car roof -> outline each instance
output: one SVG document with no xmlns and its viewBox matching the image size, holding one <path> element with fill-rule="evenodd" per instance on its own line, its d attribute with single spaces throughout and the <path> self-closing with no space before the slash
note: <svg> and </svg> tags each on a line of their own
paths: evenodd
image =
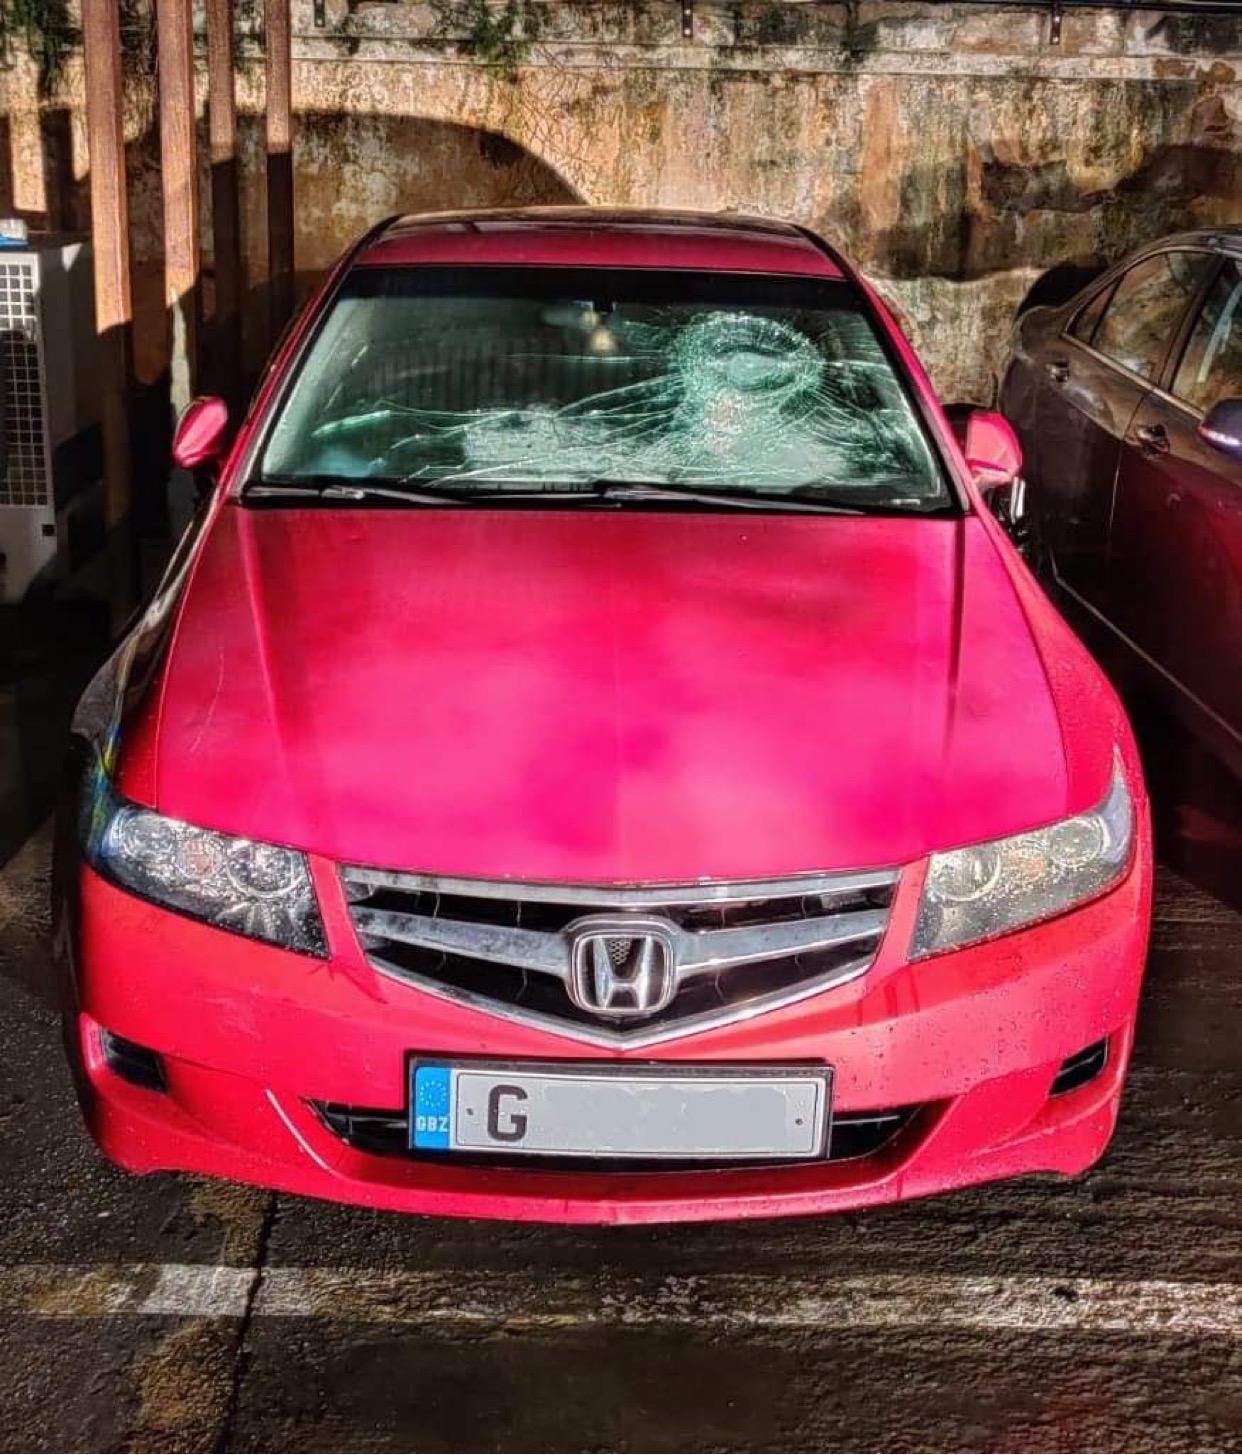
<svg viewBox="0 0 1242 1455">
<path fill-rule="evenodd" d="M 354 266 L 439 264 L 480 265 L 510 264 L 692 269 L 793 274 L 833 278 L 846 276 L 832 254 L 811 233 L 791 224 L 730 213 L 613 209 L 580 206 L 462 211 L 400 217 L 383 224 L 364 241 L 354 259 Z"/>
<path fill-rule="evenodd" d="M 1224 224 L 1216 226 L 1184 231 L 1150 241 L 1134 251 L 1134 256 L 1172 246 L 1191 246 L 1231 252 L 1242 252 L 1242 224 Z"/>
</svg>

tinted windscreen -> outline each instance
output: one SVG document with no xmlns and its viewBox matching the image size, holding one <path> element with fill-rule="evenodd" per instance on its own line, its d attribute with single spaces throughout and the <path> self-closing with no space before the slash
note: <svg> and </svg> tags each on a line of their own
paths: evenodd
<svg viewBox="0 0 1242 1455">
<path fill-rule="evenodd" d="M 360 268 L 346 279 L 299 370 L 262 457 L 261 479 L 297 483 L 328 479 L 489 493 L 569 488 L 600 481 L 695 486 L 723 493 L 825 495 L 866 508 L 943 509 L 952 498 L 909 398 L 850 284 L 803 278 L 633 270 Z"/>
</svg>

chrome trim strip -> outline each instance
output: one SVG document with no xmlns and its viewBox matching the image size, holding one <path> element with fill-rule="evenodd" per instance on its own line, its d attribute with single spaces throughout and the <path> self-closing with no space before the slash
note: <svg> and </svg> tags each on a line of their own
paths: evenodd
<svg viewBox="0 0 1242 1455">
<path fill-rule="evenodd" d="M 888 910 L 869 910 L 734 929 L 685 931 L 671 921 L 658 920 L 659 927 L 673 944 L 677 982 L 732 966 L 810 952 L 882 935 L 888 916 Z M 356 905 L 351 912 L 358 934 L 396 941 L 419 948 L 447 952 L 543 973 L 568 981 L 573 937 L 569 932 L 545 932 L 434 918 Z M 650 921 L 634 921 L 633 932 L 638 935 Z"/>
<path fill-rule="evenodd" d="M 324 1171 L 334 1176 L 339 1175 L 336 1170 L 325 1160 L 305 1138 L 287 1113 L 272 1090 L 265 1089 L 265 1097 L 286 1129 L 303 1152 Z"/>
<path fill-rule="evenodd" d="M 361 886 L 482 898 L 522 899 L 534 902 L 595 906 L 601 909 L 618 909 L 707 905 L 833 893 L 842 893 L 895 886 L 900 873 L 897 869 L 809 875 L 754 881 L 702 881 L 690 884 L 648 885 L 594 885 L 473 879 L 347 866 L 340 871 L 347 889 L 351 882 Z"/>
<path fill-rule="evenodd" d="M 880 939 L 888 919 L 889 910 L 860 911 L 819 918 L 781 922 L 744 928 L 691 932 L 676 929 L 676 963 L 680 979 L 710 973 L 722 968 L 814 951 L 869 938 Z"/>
<path fill-rule="evenodd" d="M 640 1049 L 750 1020 L 854 980 L 866 972 L 874 961 L 874 952 L 846 963 L 830 974 L 766 996 L 643 1031 L 621 1034 L 518 1008 L 461 989 L 434 982 L 407 971 L 378 955 L 370 955 L 369 962 L 377 971 L 412 988 L 492 1017 L 543 1030 L 566 1039 L 611 1049 Z"/>
<path fill-rule="evenodd" d="M 1081 340 L 1064 331 L 1059 337 L 1065 342 L 1080 350 L 1099 363 L 1145 392 L 1156 388 L 1154 381 L 1140 374 Z"/>
<path fill-rule="evenodd" d="M 1153 385 L 1149 393 L 1162 402 L 1172 406 L 1195 421 L 1203 421 L 1206 412 L 1198 409 L 1191 405 L 1186 401 L 1159 386 Z M 1175 371 L 1174 382 L 1177 377 Z M 1124 438 L 1128 440 L 1128 434 Z"/>
<path fill-rule="evenodd" d="M 355 929 L 364 938 L 369 935 L 425 949 L 445 952 L 508 965 L 519 971 L 533 970 L 567 981 L 569 973 L 569 942 L 566 935 L 469 922 L 439 919 L 418 915 L 372 909 L 364 905 L 350 906 Z"/>
</svg>

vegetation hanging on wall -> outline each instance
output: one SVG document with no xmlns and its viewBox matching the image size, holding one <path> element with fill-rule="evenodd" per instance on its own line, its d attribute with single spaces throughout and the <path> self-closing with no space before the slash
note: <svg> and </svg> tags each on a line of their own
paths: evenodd
<svg viewBox="0 0 1242 1455">
<path fill-rule="evenodd" d="M 498 5 L 485 0 L 431 0 L 438 33 L 458 36 L 461 48 L 482 64 L 500 69 L 511 79 L 528 56 L 541 31 L 543 19 L 534 0 L 507 0 Z"/>
<path fill-rule="evenodd" d="M 80 43 L 81 36 L 71 14 L 68 0 L 0 0 L 0 64 L 7 68 L 15 64 L 19 51 L 29 55 L 37 69 L 39 94 L 44 97 L 54 94 L 68 57 Z"/>
<path fill-rule="evenodd" d="M 154 6 L 151 0 L 120 0 L 119 13 L 120 42 L 126 67 L 150 80 L 154 80 L 158 69 L 157 41 Z"/>
<path fill-rule="evenodd" d="M 55 93 L 70 57 L 81 49 L 82 35 L 70 0 L 0 0 L 0 68 L 10 69 L 23 54 L 31 57 L 37 69 L 39 95 L 46 100 Z M 118 0 L 120 41 L 126 72 L 154 82 L 157 72 L 157 49 L 154 0 Z M 235 0 L 237 39 L 235 54 L 238 70 L 246 70 L 262 52 L 258 0 Z"/>
</svg>

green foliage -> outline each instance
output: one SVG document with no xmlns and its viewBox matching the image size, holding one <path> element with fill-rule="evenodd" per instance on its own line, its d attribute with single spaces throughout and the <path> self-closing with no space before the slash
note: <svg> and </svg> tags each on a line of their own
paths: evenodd
<svg viewBox="0 0 1242 1455">
<path fill-rule="evenodd" d="M 12 67 L 20 50 L 26 52 L 37 65 L 39 94 L 46 99 L 55 93 L 68 58 L 82 47 L 81 29 L 75 23 L 71 0 L 0 0 L 0 67 Z M 121 45 L 126 73 L 154 80 L 158 68 L 154 0 L 117 0 Z M 238 35 L 235 52 L 238 69 L 246 69 L 262 51 L 259 29 L 259 0 L 234 0 Z"/>
<path fill-rule="evenodd" d="M 155 78 L 157 70 L 157 43 L 153 0 L 119 0 L 119 24 L 121 45 L 125 69 L 149 79 Z"/>
<path fill-rule="evenodd" d="M 487 0 L 430 0 L 440 33 L 462 33 L 461 47 L 482 64 L 500 69 L 510 80 L 514 78 L 518 68 L 527 58 L 541 31 L 542 17 L 534 0 L 505 0 L 501 3 L 491 3 Z"/>
<path fill-rule="evenodd" d="M 36 63 L 40 96 L 49 96 L 54 92 L 63 72 L 67 57 L 80 42 L 80 32 L 74 24 L 67 0 L 0 0 L 0 63 L 7 67 L 14 65 L 16 48 L 22 48 Z"/>
<path fill-rule="evenodd" d="M 261 66 L 264 56 L 261 0 L 234 0 L 234 66 L 239 73 L 248 74 Z"/>
</svg>

